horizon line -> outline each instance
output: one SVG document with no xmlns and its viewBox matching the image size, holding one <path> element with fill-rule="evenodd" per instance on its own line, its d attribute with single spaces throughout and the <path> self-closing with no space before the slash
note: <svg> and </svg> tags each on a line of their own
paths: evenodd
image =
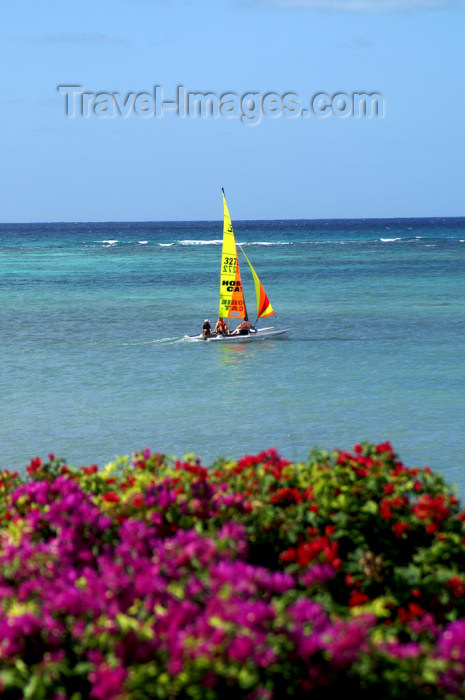
<svg viewBox="0 0 465 700">
<path fill-rule="evenodd" d="M 69 224 L 139 224 L 162 223 L 221 223 L 222 219 L 155 219 L 139 220 L 135 219 L 115 220 L 79 220 L 27 221 L 8 221 L 0 222 L 0 226 L 17 225 L 26 225 Z M 301 222 L 306 221 L 310 222 L 325 221 L 349 221 L 404 220 L 427 219 L 465 219 L 465 214 L 463 215 L 453 215 L 401 216 L 338 217 L 294 218 L 283 218 L 283 217 L 267 219 L 258 218 L 252 219 L 246 219 L 234 218 L 235 223 L 242 222 L 271 222 L 282 221 Z"/>
</svg>

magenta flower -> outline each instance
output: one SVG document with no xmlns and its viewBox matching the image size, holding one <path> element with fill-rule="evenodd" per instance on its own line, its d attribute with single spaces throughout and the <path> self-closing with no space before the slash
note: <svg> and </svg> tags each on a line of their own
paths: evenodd
<svg viewBox="0 0 465 700">
<path fill-rule="evenodd" d="M 336 573 L 333 567 L 327 563 L 317 563 L 300 575 L 299 580 L 302 585 L 306 587 L 319 586 L 336 577 Z"/>
<path fill-rule="evenodd" d="M 252 639 L 243 635 L 237 635 L 233 640 L 229 646 L 227 651 L 229 658 L 240 663 L 244 663 L 249 657 L 254 647 L 254 643 Z"/>
<path fill-rule="evenodd" d="M 127 675 L 126 669 L 119 667 L 113 668 L 104 663 L 88 674 L 91 685 L 90 697 L 99 700 L 122 700 L 129 696 L 123 690 L 123 685 Z"/>
</svg>

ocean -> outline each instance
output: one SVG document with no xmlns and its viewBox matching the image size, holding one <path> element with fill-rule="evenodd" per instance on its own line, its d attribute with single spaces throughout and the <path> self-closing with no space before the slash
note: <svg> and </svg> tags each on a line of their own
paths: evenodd
<svg viewBox="0 0 465 700">
<path fill-rule="evenodd" d="M 253 343 L 226 345 L 191 341 L 187 336 L 199 333 L 205 317 L 217 321 L 222 222 L 0 224 L 1 421 L 0 426 L 0 468 L 23 470 L 32 457 L 62 456 L 75 467 L 96 463 L 101 467 L 117 456 L 148 448 L 181 458 L 193 452 L 208 466 L 219 456 L 234 458 L 273 447 L 289 460 L 305 460 L 313 447 L 348 449 L 357 441 L 390 441 L 407 466 L 428 466 L 442 473 L 465 496 L 464 443 L 465 218 L 292 221 L 233 221 L 235 233 L 259 275 L 277 315 L 270 320 L 274 326 L 291 328 L 289 335 Z M 253 282 L 246 261 L 240 265 L 250 318 L 254 304 Z"/>
</svg>

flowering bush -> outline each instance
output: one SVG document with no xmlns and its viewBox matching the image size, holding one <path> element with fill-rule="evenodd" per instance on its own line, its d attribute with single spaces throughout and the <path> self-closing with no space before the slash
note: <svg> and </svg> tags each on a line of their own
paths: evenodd
<svg viewBox="0 0 465 700">
<path fill-rule="evenodd" d="M 313 452 L 306 464 L 291 464 L 272 450 L 235 461 L 219 460 L 208 470 L 193 458 L 180 462 L 147 450 L 99 469 L 94 465 L 76 469 L 50 455 L 48 461 L 31 460 L 25 478 L 5 470 L 0 476 L 0 695 L 5 699 L 70 700 L 228 699 L 323 698 L 328 693 L 356 693 L 358 698 L 465 698 L 465 518 L 453 493 L 431 469 L 409 469 L 400 462 L 389 443 L 355 445 L 353 452 Z"/>
</svg>

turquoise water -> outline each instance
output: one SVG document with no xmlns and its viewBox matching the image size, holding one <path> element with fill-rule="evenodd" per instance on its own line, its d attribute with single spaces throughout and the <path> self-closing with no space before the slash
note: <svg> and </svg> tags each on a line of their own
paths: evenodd
<svg viewBox="0 0 465 700">
<path fill-rule="evenodd" d="M 55 453 L 76 466 L 96 462 L 101 466 L 116 456 L 146 447 L 180 457 L 194 451 L 207 465 L 220 455 L 234 457 L 274 446 L 288 459 L 305 459 L 313 446 L 347 449 L 359 440 L 390 441 L 408 466 L 429 466 L 440 471 L 465 494 L 463 405 L 465 380 L 463 345 L 465 322 L 465 219 L 234 222 L 237 240 L 243 242 L 278 315 L 271 323 L 292 329 L 289 336 L 256 343 L 222 346 L 213 343 L 191 342 L 183 337 L 198 332 L 205 317 L 217 320 L 221 222 L 0 225 L 0 310 L 2 357 L 1 388 L 0 467 L 23 469 L 31 457 Z M 241 265 L 250 317 L 253 306 L 253 285 L 246 265 Z"/>
</svg>

